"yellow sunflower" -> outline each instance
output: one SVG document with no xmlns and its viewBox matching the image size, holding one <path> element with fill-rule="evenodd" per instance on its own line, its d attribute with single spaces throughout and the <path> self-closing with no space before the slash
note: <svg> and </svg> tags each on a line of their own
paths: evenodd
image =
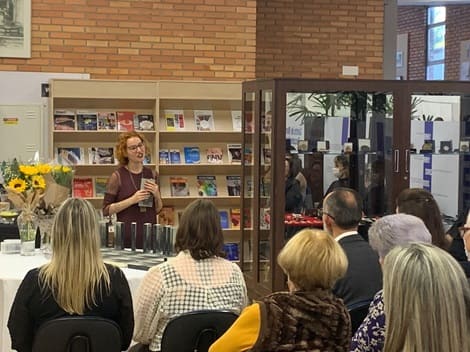
<svg viewBox="0 0 470 352">
<path fill-rule="evenodd" d="M 8 187 L 18 192 L 24 192 L 26 189 L 27 185 L 25 181 L 21 179 L 17 178 L 13 178 L 15 179 L 10 180 L 8 184 Z"/>
<path fill-rule="evenodd" d="M 45 189 L 46 185 L 46 183 L 44 177 L 40 175 L 34 175 L 36 176 L 32 176 L 31 180 L 32 186 L 32 188 L 37 189 Z"/>
<path fill-rule="evenodd" d="M 51 165 L 47 164 L 38 164 L 37 167 L 39 174 L 44 175 L 50 173 L 52 168 Z"/>
<path fill-rule="evenodd" d="M 20 165 L 19 168 L 20 172 L 27 176 L 30 176 L 37 175 L 39 172 L 37 167 L 32 165 Z"/>
</svg>

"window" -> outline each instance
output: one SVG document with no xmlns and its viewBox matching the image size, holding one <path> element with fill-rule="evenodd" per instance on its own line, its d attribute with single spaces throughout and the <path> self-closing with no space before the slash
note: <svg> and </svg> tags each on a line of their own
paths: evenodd
<svg viewBox="0 0 470 352">
<path fill-rule="evenodd" d="M 444 80 L 445 72 L 445 31 L 446 11 L 446 7 L 429 7 L 427 13 L 427 55 L 426 80 Z"/>
</svg>

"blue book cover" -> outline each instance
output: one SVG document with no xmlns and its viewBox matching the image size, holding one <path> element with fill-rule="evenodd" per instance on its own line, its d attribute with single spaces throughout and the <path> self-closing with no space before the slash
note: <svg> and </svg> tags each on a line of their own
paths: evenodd
<svg viewBox="0 0 470 352">
<path fill-rule="evenodd" d="M 199 147 L 184 147 L 184 151 L 185 161 L 186 164 L 199 164 L 200 162 L 200 152 Z"/>
<path fill-rule="evenodd" d="M 230 227 L 228 211 L 224 210 L 220 210 L 222 211 L 219 211 L 220 220 L 222 229 L 229 229 Z"/>
<path fill-rule="evenodd" d="M 170 155 L 170 163 L 173 164 L 180 164 L 181 162 L 181 157 L 180 150 L 178 149 L 170 149 L 169 153 Z"/>
<path fill-rule="evenodd" d="M 159 154 L 159 163 L 162 164 L 170 164 L 170 160 L 169 151 L 168 149 L 160 149 Z"/>
</svg>

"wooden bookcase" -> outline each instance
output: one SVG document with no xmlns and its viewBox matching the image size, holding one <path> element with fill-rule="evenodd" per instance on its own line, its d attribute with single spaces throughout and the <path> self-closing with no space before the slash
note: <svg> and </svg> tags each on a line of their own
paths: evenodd
<svg viewBox="0 0 470 352">
<path fill-rule="evenodd" d="M 56 110 L 88 111 L 92 112 L 109 111 L 131 111 L 142 114 L 153 114 L 155 131 L 141 131 L 149 144 L 150 160 L 149 166 L 157 170 L 160 176 L 160 184 L 164 207 L 173 208 L 175 223 L 178 224 L 178 214 L 193 200 L 200 197 L 198 193 L 197 176 L 209 175 L 215 176 L 217 188 L 217 196 L 209 197 L 219 209 L 227 212 L 229 228 L 223 230 L 227 242 L 239 242 L 240 230 L 231 227 L 230 209 L 241 209 L 241 196 L 229 196 L 226 176 L 237 176 L 241 179 L 241 164 L 229 162 L 227 144 L 242 144 L 242 130 L 233 130 L 232 112 L 239 112 L 241 117 L 241 82 L 142 81 L 98 80 L 78 80 L 52 79 L 50 83 L 50 116 L 49 157 L 56 158 L 58 147 L 74 147 L 83 150 L 82 162 L 74 167 L 76 177 L 109 177 L 118 164 L 96 165 L 89 162 L 88 147 L 115 147 L 119 134 L 123 131 L 86 131 L 80 130 L 60 131 L 54 129 L 54 114 Z M 214 127 L 211 131 L 197 131 L 194 114 L 198 110 L 212 112 Z M 165 114 L 169 110 L 183 111 L 185 128 L 180 130 L 167 130 Z M 170 177 L 178 176 L 186 178 L 190 196 L 171 196 Z M 177 164 L 160 164 L 160 150 L 179 149 L 181 162 Z M 185 164 L 184 147 L 199 147 L 200 162 L 196 164 Z M 207 148 L 220 148 L 222 152 L 222 163 L 207 163 Z M 102 205 L 102 197 L 87 197 L 99 209 Z"/>
<path fill-rule="evenodd" d="M 232 112 L 241 111 L 241 84 L 237 82 L 199 82 L 177 81 L 159 81 L 158 107 L 159 113 L 159 150 L 179 150 L 181 162 L 177 164 L 159 164 L 160 182 L 164 206 L 174 207 L 176 222 L 178 221 L 178 213 L 182 211 L 187 204 L 193 200 L 199 198 L 197 176 L 214 176 L 217 187 L 217 196 L 209 197 L 221 211 L 225 211 L 228 216 L 228 224 L 230 228 L 223 230 L 227 242 L 239 243 L 240 230 L 231 226 L 231 209 L 241 209 L 241 201 L 240 196 L 229 196 L 226 176 L 238 176 L 241 181 L 241 163 L 230 163 L 227 147 L 228 144 L 241 144 L 241 130 L 233 130 Z M 195 111 L 211 111 L 213 118 L 213 131 L 198 131 L 196 127 Z M 189 189 L 189 196 L 172 196 L 170 178 L 179 176 L 185 178 Z M 184 129 L 168 130 L 166 118 L 168 112 L 177 110 L 184 113 Z M 195 147 L 199 149 L 200 162 L 196 164 L 186 164 L 184 147 Z M 222 150 L 222 163 L 209 163 L 207 157 L 208 148 L 217 148 Z"/>
</svg>

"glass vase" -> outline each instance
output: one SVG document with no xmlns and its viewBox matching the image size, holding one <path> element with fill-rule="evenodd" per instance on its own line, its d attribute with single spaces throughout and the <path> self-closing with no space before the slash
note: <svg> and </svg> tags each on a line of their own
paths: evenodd
<svg viewBox="0 0 470 352">
<path fill-rule="evenodd" d="M 52 254 L 51 232 L 54 215 L 38 215 L 38 224 L 40 231 L 40 235 L 41 241 L 40 248 L 42 253 L 47 259 L 51 259 Z"/>
<path fill-rule="evenodd" d="M 27 210 L 23 210 L 17 218 L 17 224 L 21 243 L 20 252 L 21 255 L 35 255 L 35 244 L 36 234 L 38 223 L 38 219 L 36 215 L 31 211 Z"/>
</svg>

